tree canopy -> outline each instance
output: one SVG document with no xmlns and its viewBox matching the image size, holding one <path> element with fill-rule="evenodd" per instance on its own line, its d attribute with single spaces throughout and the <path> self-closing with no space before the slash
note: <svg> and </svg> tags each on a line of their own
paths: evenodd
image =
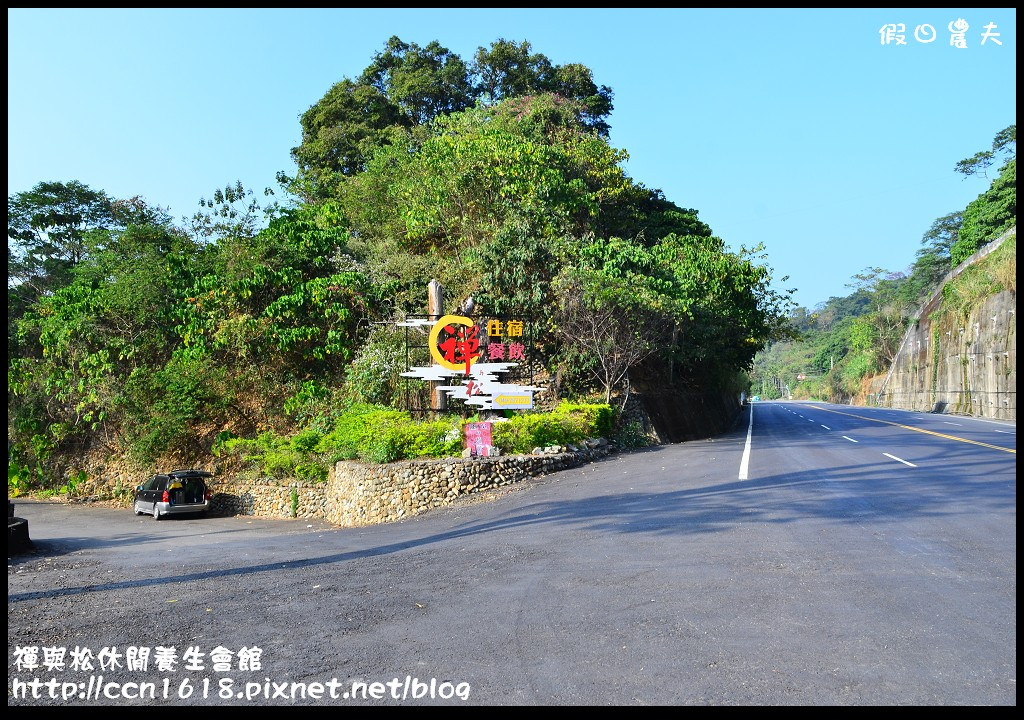
<svg viewBox="0 0 1024 720">
<path fill-rule="evenodd" d="M 469 63 L 435 41 L 422 47 L 393 36 L 356 79 L 343 78 L 301 116 L 302 143 L 291 151 L 299 170 L 293 188 L 308 199 L 331 197 L 343 178 L 362 172 L 373 150 L 388 143 L 415 144 L 417 135 L 404 132 L 429 125 L 437 118 L 471 108 L 477 104 L 492 106 L 513 98 L 552 93 L 577 104 L 581 125 L 606 138 L 610 127 L 606 121 L 613 108 L 611 88 L 594 84 L 592 70 L 581 64 L 554 65 L 545 55 L 533 52 L 530 43 L 498 39 L 488 48 L 480 47 Z"/>
<path fill-rule="evenodd" d="M 582 64 L 556 65 L 528 43 L 498 39 L 467 62 L 436 42 L 422 46 L 392 37 L 361 73 L 338 82 L 301 117 L 302 144 L 292 150 L 298 172 L 285 180 L 286 199 L 262 208 L 255 193 L 235 182 L 200 199 L 198 212 L 180 226 L 140 199 L 118 200 L 80 183 L 46 183 L 9 197 L 9 431 L 14 467 L 52 475 L 90 447 L 152 463 L 158 458 L 207 452 L 226 437 L 315 432 L 353 402 L 401 403 L 396 376 L 404 359 L 385 323 L 424 310 L 427 282 L 438 278 L 454 302 L 473 295 L 480 312 L 530 317 L 537 328 L 537 363 L 560 380 L 559 393 L 582 396 L 599 391 L 606 399 L 637 384 L 718 388 L 767 342 L 784 334 L 789 291 L 778 292 L 761 248 L 731 252 L 694 211 L 633 179 L 621 167 L 628 154 L 608 142 L 612 95 Z"/>
</svg>

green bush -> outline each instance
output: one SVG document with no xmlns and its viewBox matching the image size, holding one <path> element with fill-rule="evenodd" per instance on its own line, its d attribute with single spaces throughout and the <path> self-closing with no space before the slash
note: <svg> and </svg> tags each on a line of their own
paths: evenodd
<svg viewBox="0 0 1024 720">
<path fill-rule="evenodd" d="M 390 427 L 412 421 L 408 413 L 377 406 L 361 404 L 353 404 L 336 422 L 333 430 L 322 438 L 316 446 L 316 452 L 328 455 L 333 460 L 354 459 L 369 451 L 371 445 L 383 442 L 383 435 Z"/>
<path fill-rule="evenodd" d="M 620 447 L 631 449 L 646 447 L 653 444 L 651 438 L 644 429 L 642 424 L 636 420 L 632 420 L 618 431 L 613 438 Z"/>
<path fill-rule="evenodd" d="M 614 409 L 608 404 L 595 404 L 569 403 L 564 401 L 556 407 L 554 413 L 561 415 L 567 415 L 580 418 L 584 423 L 587 437 L 607 437 L 613 432 L 615 417 Z"/>
<path fill-rule="evenodd" d="M 406 369 L 406 346 L 405 335 L 402 329 L 389 325 L 376 325 L 356 352 L 356 357 L 346 370 L 347 390 L 351 399 L 357 402 L 384 405 L 395 405 L 402 396 L 404 387 L 402 374 Z"/>
<path fill-rule="evenodd" d="M 227 448 L 228 441 L 238 438 L 231 430 L 225 430 L 217 433 L 211 445 L 211 452 L 215 457 L 219 457 Z"/>
<path fill-rule="evenodd" d="M 298 452 L 307 454 L 313 452 L 322 438 L 322 434 L 312 429 L 306 429 L 293 436 L 290 442 L 292 449 Z"/>
<path fill-rule="evenodd" d="M 293 476 L 296 469 L 303 459 L 301 455 L 289 449 L 265 452 L 257 461 L 267 476 L 279 479 L 284 479 Z"/>
<path fill-rule="evenodd" d="M 117 401 L 125 413 L 125 432 L 131 453 L 138 461 L 151 462 L 169 449 L 181 446 L 195 436 L 195 424 L 216 418 L 225 407 L 226 399 L 220 394 L 227 376 L 226 369 L 214 367 L 202 360 L 174 356 L 165 367 L 157 371 L 136 371 L 127 379 L 123 396 Z"/>
<path fill-rule="evenodd" d="M 283 408 L 285 412 L 299 423 L 304 424 L 314 417 L 325 399 L 329 396 L 330 392 L 327 387 L 313 380 L 308 380 L 302 383 L 301 388 L 284 402 Z"/>
<path fill-rule="evenodd" d="M 288 439 L 267 431 L 254 439 L 229 439 L 223 442 L 224 450 L 240 455 L 248 467 L 262 475 L 282 479 L 289 477 L 318 482 L 326 479 L 328 465 L 339 460 L 360 459 L 367 462 L 380 463 L 423 457 L 449 457 L 459 455 L 463 447 L 462 426 L 469 420 L 445 419 L 423 422 L 414 421 L 408 413 L 374 405 L 356 404 L 341 413 L 330 432 L 322 434 L 309 427 Z M 492 426 L 492 442 L 506 453 L 528 454 L 537 446 L 578 444 L 588 437 L 611 434 L 614 415 L 611 406 L 562 403 L 554 412 L 521 414 Z"/>
<path fill-rule="evenodd" d="M 322 464 L 318 462 L 310 462 L 297 465 L 294 472 L 297 479 L 307 482 L 312 482 L 316 483 L 325 482 L 328 477 L 328 469 Z"/>
<path fill-rule="evenodd" d="M 390 462 L 399 459 L 421 457 L 442 457 L 456 455 L 461 451 L 461 434 L 457 423 L 453 420 L 439 420 L 431 422 L 414 422 L 407 412 L 387 409 L 379 406 L 355 405 L 338 419 L 332 432 L 324 436 L 316 446 L 316 451 L 327 455 L 330 460 L 359 458 L 373 462 Z"/>
<path fill-rule="evenodd" d="M 446 457 L 460 454 L 463 447 L 461 425 L 451 420 L 438 420 L 431 422 L 411 423 L 403 427 L 403 434 L 405 453 L 405 457 Z"/>
</svg>

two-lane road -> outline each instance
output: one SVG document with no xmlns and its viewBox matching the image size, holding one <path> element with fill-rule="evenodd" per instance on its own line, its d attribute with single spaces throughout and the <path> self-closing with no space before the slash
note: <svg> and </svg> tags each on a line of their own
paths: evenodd
<svg viewBox="0 0 1024 720">
<path fill-rule="evenodd" d="M 744 411 L 732 432 L 712 439 L 647 449 L 522 484 L 494 499 L 436 511 L 398 524 L 341 530 L 315 523 L 244 518 L 172 519 L 159 523 L 119 510 L 50 504 L 19 504 L 40 551 L 9 562 L 8 628 L 9 680 L 28 676 L 12 660 L 16 647 L 133 646 L 263 648 L 263 664 L 256 681 L 386 680 L 408 676 L 469 683 L 469 703 L 506 704 L 1016 704 L 1016 552 L 1015 425 L 818 403 L 758 403 Z M 151 668 L 144 677 L 218 681 L 214 670 L 158 672 Z M 116 667 L 103 675 L 120 682 L 141 676 Z M 180 704 L 220 703 L 192 696 Z M 9 697 L 10 704 L 53 702 Z"/>
</svg>

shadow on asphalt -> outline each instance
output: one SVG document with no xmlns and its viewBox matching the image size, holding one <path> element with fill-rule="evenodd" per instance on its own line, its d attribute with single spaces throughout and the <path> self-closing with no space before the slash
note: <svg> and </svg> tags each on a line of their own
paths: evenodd
<svg viewBox="0 0 1024 720">
<path fill-rule="evenodd" d="M 9 565 L 14 565 L 44 557 L 59 557 L 84 549 L 102 549 L 130 545 L 141 545 L 149 542 L 182 539 L 193 539 L 198 533 L 190 532 L 176 535 L 134 534 L 126 533 L 105 537 L 83 536 L 74 536 L 56 537 L 32 541 L 32 547 L 22 551 L 15 555 L 8 553 Z M 203 536 L 219 535 L 229 533 L 247 532 L 244 528 L 207 531 L 199 533 Z M 170 518 L 160 520 L 161 523 L 175 521 Z"/>
<path fill-rule="evenodd" d="M 856 523 L 1014 510 L 1016 506 L 1016 483 L 994 474 L 998 469 L 1005 473 L 1006 459 L 993 455 L 992 461 L 977 461 L 959 474 L 895 472 L 891 461 L 880 457 L 877 462 L 844 466 L 810 472 L 786 472 L 745 481 L 650 493 L 639 492 L 606 494 L 574 500 L 534 503 L 501 518 L 470 523 L 416 539 L 305 559 L 43 591 L 9 594 L 8 603 L 87 593 L 287 571 L 390 554 L 460 538 L 508 530 L 553 524 L 594 532 L 633 533 L 678 536 L 721 532 L 741 524 L 761 523 L 786 524 L 809 518 L 821 518 L 840 523 Z M 932 462 L 942 462 L 958 452 L 957 448 L 941 448 L 932 443 L 921 448 L 930 452 Z M 791 443 L 822 443 L 822 436 L 797 428 L 791 432 Z M 817 485 L 822 492 L 796 494 L 771 492 L 778 489 Z M 95 544 L 138 542 L 138 537 L 121 536 Z M 84 540 L 70 537 L 66 542 Z"/>
</svg>

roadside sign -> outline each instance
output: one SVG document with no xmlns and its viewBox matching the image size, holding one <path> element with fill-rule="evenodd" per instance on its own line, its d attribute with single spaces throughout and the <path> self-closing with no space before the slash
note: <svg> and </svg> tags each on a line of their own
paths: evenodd
<svg viewBox="0 0 1024 720">
<path fill-rule="evenodd" d="M 465 447 L 469 449 L 472 456 L 490 456 L 492 444 L 491 422 L 478 422 L 476 423 L 469 423 L 464 426 Z"/>
</svg>

